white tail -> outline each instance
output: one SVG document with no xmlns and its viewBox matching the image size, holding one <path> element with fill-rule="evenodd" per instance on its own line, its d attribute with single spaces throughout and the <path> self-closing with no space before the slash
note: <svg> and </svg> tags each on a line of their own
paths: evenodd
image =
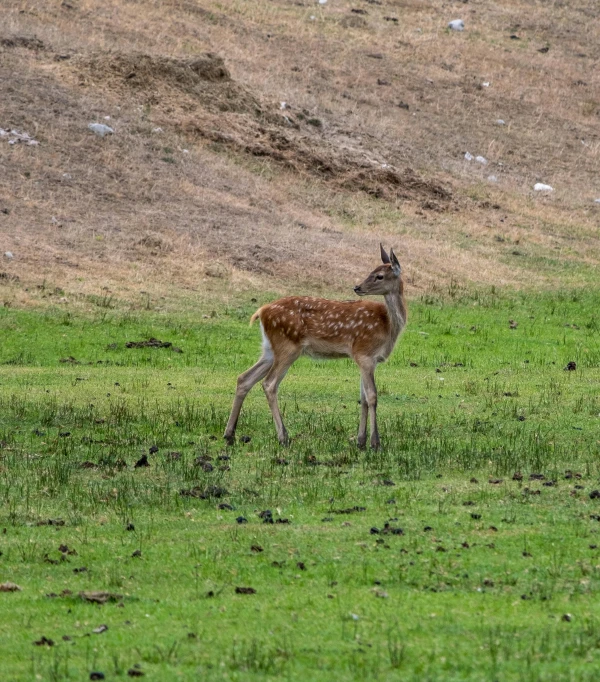
<svg viewBox="0 0 600 682">
<path fill-rule="evenodd" d="M 291 366 L 303 353 L 318 359 L 352 358 L 359 367 L 361 376 L 360 389 L 361 412 L 357 443 L 362 449 L 366 444 L 367 417 L 370 416 L 371 447 L 378 448 L 380 443 L 376 420 L 377 394 L 374 375 L 377 364 L 386 360 L 391 353 L 407 319 L 407 309 L 404 297 L 401 266 L 393 251 L 388 255 L 381 245 L 381 264 L 353 291 L 360 296 L 384 295 L 385 304 L 372 301 L 336 301 L 307 297 L 286 297 L 261 307 L 252 316 L 250 323 L 260 318 L 263 341 L 263 354 L 256 364 L 238 377 L 236 394 L 224 437 L 229 444 L 234 443 L 236 426 L 244 399 L 254 385 L 264 379 L 263 386 L 273 417 L 280 443 L 286 445 L 289 440 L 277 403 L 277 392 L 280 383 Z"/>
</svg>

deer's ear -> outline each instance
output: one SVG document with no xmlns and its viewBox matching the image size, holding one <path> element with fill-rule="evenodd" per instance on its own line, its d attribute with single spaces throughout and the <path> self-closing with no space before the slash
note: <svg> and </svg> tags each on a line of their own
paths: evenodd
<svg viewBox="0 0 600 682">
<path fill-rule="evenodd" d="M 380 242 L 380 249 L 382 262 L 385 264 L 390 264 L 390 258 L 384 249 L 382 244 Z"/>
<path fill-rule="evenodd" d="M 395 254 L 391 248 L 390 250 L 390 260 L 392 267 L 392 269 L 395 275 L 398 276 L 401 274 L 401 266 Z"/>
</svg>

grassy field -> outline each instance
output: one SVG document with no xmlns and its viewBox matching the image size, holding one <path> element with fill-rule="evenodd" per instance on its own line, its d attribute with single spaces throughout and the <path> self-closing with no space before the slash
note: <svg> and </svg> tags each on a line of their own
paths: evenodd
<svg viewBox="0 0 600 682">
<path fill-rule="evenodd" d="M 260 333 L 246 322 L 259 303 L 249 301 L 207 317 L 189 310 L 166 314 L 150 311 L 127 312 L 114 302 L 98 301 L 97 312 L 0 309 L 0 583 L 13 582 L 22 589 L 0 593 L 0 656 L 3 680 L 46 680 L 121 679 L 143 673 L 148 680 L 594 680 L 600 672 L 600 545 L 599 442 L 599 293 L 562 291 L 542 294 L 449 290 L 413 301 L 409 325 L 389 363 L 378 369 L 382 451 L 360 453 L 353 443 L 358 421 L 358 373 L 350 362 L 298 362 L 281 387 L 281 402 L 293 444 L 280 449 L 262 391 L 257 387 L 245 403 L 235 448 L 225 448 L 222 438 L 237 374 L 257 359 Z M 127 342 L 154 338 L 174 345 L 162 348 L 127 348 Z"/>
</svg>

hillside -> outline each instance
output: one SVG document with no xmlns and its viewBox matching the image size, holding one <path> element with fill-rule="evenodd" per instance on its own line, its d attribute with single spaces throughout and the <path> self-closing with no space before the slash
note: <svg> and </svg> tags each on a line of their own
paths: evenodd
<svg viewBox="0 0 600 682">
<path fill-rule="evenodd" d="M 346 291 L 376 257 L 379 239 L 401 253 L 411 293 L 475 284 L 533 287 L 582 286 L 594 280 L 599 257 L 600 161 L 600 8 L 583 0 L 560 2 L 459 3 L 406 0 L 331 0 L 323 5 L 310 1 L 118 0 L 6 0 L 0 32 L 0 128 L 28 134 L 38 145 L 8 133 L 0 138 L 0 251 L 14 254 L 1 260 L 1 295 L 6 305 L 28 305 L 58 288 L 53 300 L 70 301 L 93 293 L 138 302 L 146 295 L 230 300 L 247 291 Z M 95 122 L 112 126 L 115 134 L 99 137 L 87 128 Z M 447 22 L 462 17 L 465 31 L 448 31 Z M 536 181 L 556 188 L 550 193 L 532 191 Z M 487 164 L 465 160 L 465 153 L 486 158 Z"/>
</svg>

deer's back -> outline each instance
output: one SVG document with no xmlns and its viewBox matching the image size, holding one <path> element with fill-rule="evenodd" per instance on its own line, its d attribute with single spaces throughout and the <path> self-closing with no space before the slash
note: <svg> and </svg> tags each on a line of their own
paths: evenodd
<svg viewBox="0 0 600 682">
<path fill-rule="evenodd" d="M 353 355 L 357 350 L 367 352 L 383 343 L 389 333 L 390 325 L 385 305 L 372 301 L 338 301 L 309 297 L 287 297 L 275 301 L 262 307 L 258 312 L 265 333 L 272 343 L 283 340 L 302 345 L 306 353 L 317 357 L 341 357 Z"/>
</svg>

